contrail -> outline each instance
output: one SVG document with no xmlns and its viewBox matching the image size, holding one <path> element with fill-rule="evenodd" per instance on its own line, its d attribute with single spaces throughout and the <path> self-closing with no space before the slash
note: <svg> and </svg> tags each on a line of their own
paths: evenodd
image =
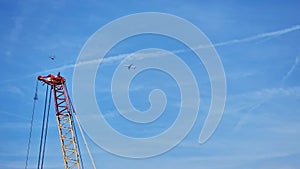
<svg viewBox="0 0 300 169">
<path fill-rule="evenodd" d="M 245 38 L 240 39 L 236 39 L 227 41 L 214 44 L 212 45 L 215 46 L 223 46 L 233 44 L 239 43 L 252 41 L 265 38 L 271 37 L 278 36 L 289 33 L 291 32 L 300 30 L 300 25 L 295 25 L 295 26 L 288 28 L 271 32 L 263 33 L 253 36 Z"/>
<path fill-rule="evenodd" d="M 263 33 L 253 36 L 241 39 L 236 39 L 218 43 L 212 45 L 215 46 L 223 46 L 238 43 L 253 41 L 255 40 L 269 37 L 278 36 L 295 31 L 300 30 L 300 25 L 295 25 L 295 26 L 288 28 L 271 32 Z M 88 61 L 80 62 L 76 64 L 72 64 L 66 65 L 56 68 L 35 73 L 31 75 L 31 76 L 39 74 L 42 74 L 55 71 L 59 71 L 68 69 L 73 68 L 76 66 L 78 66 L 88 64 L 96 64 L 102 61 L 102 62 L 106 63 L 110 63 L 121 60 L 127 56 L 131 55 L 133 53 L 128 53 L 126 54 L 122 54 L 105 58 L 96 59 Z M 176 50 L 172 52 L 175 53 L 181 53 L 187 51 L 185 50 Z"/>
<path fill-rule="evenodd" d="M 43 71 L 37 72 L 30 75 L 28 76 L 37 76 L 35 75 L 45 74 L 51 72 L 56 72 L 64 70 L 73 68 L 77 66 L 79 66 L 91 64 L 99 64 L 100 62 L 105 63 L 112 63 L 112 62 L 120 60 L 129 55 L 131 54 L 121 54 L 119 55 L 118 55 L 106 58 L 99 58 L 91 60 L 79 62 L 75 64 L 70 64 L 61 66 L 56 68 L 50 69 Z"/>
<path fill-rule="evenodd" d="M 213 47 L 223 46 L 240 43 L 253 41 L 255 40 L 277 36 L 283 35 L 291 32 L 300 30 L 300 25 L 296 25 L 289 28 L 284 29 L 271 32 L 264 33 L 258 34 L 254 36 L 249 37 L 240 39 L 235 39 L 223 42 L 212 44 Z M 131 54 L 122 54 L 118 55 L 106 58 L 103 58 L 87 61 L 81 62 L 76 64 L 72 64 L 64 65 L 60 67 L 43 71 L 38 72 L 21 77 L 23 78 L 21 79 L 33 77 L 40 74 L 43 74 L 56 71 L 55 72 L 73 68 L 76 66 L 79 66 L 85 64 L 94 64 L 98 63 L 103 59 L 102 61 L 103 62 L 107 62 L 111 63 L 115 61 L 117 61 L 124 58 Z M 296 64 L 293 65 L 293 66 L 283 79 L 284 80 L 293 72 L 295 68 L 299 61 L 299 58 L 296 59 Z M 18 80 L 20 80 L 20 78 L 16 79 L 11 79 L 0 82 L 0 84 L 6 83 Z M 181 53 L 187 51 L 185 50 L 175 50 L 177 51 L 173 51 L 173 53 Z M 210 46 L 201 46 L 198 48 L 208 47 L 212 47 Z"/>
<path fill-rule="evenodd" d="M 290 69 L 282 79 L 282 82 L 284 82 L 293 72 L 297 66 L 300 60 L 300 56 L 298 56 L 295 60 L 295 61 L 291 68 Z"/>
<path fill-rule="evenodd" d="M 118 55 L 106 58 L 100 58 L 86 61 L 80 62 L 73 64 L 67 64 L 56 68 L 50 69 L 45 70 L 37 72 L 23 76 L 19 78 L 8 79 L 1 81 L 0 80 L 0 84 L 8 83 L 17 81 L 18 80 L 24 80 L 24 79 L 36 77 L 38 75 L 42 75 L 47 74 L 53 72 L 57 72 L 69 69 L 71 69 L 77 66 L 80 66 L 88 64 L 97 64 L 102 61 L 104 63 L 112 63 L 126 57 L 127 56 L 131 54 L 121 54 L 119 55 Z"/>
</svg>

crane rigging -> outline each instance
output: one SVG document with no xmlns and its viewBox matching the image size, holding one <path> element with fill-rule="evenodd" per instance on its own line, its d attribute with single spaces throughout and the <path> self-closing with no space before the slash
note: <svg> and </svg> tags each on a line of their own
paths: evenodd
<svg viewBox="0 0 300 169">
<path fill-rule="evenodd" d="M 80 169 L 79 155 L 76 140 L 74 129 L 74 126 L 71 111 L 69 104 L 70 100 L 68 100 L 68 95 L 65 84 L 65 78 L 61 77 L 59 72 L 58 76 L 51 75 L 51 74 L 47 76 L 38 76 L 38 80 L 42 81 L 47 84 L 51 86 L 53 91 L 55 108 L 56 113 L 56 117 L 61 144 L 62 151 L 63 155 L 64 163 L 66 169 L 71 169 L 76 168 Z"/>
<path fill-rule="evenodd" d="M 79 129 L 90 159 L 92 164 L 93 168 L 96 169 L 94 161 L 87 143 L 84 134 L 72 103 L 66 86 L 66 80 L 58 72 L 57 76 L 50 74 L 46 76 L 38 76 L 37 79 L 47 85 L 45 104 L 44 116 L 42 128 L 42 132 L 40 144 L 40 150 L 38 164 L 38 168 L 43 168 L 44 155 L 45 151 L 45 146 L 47 133 L 48 121 L 50 107 L 51 93 L 53 93 L 54 98 L 54 104 L 59 135 L 61 146 L 63 158 L 65 169 L 83 169 L 83 164 L 82 159 L 80 155 L 80 148 L 78 143 L 78 139 L 75 126 L 76 121 L 77 126 Z M 49 95 L 48 109 L 46 109 L 46 103 L 48 92 L 48 86 L 52 87 L 51 88 Z M 44 125 L 45 116 L 46 110 L 48 110 L 47 114 L 46 125 Z M 37 88 L 34 99 L 34 106 L 37 99 Z M 27 156 L 25 169 L 27 168 L 28 157 Z M 29 143 L 30 145 L 30 141 L 31 134 L 30 132 Z M 27 152 L 30 148 L 29 144 Z M 43 132 L 45 128 L 45 134 Z M 75 116 L 75 121 L 73 120 Z"/>
</svg>

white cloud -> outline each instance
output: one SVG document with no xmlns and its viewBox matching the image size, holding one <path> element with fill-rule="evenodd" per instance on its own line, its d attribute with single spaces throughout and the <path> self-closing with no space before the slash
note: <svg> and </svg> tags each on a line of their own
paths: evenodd
<svg viewBox="0 0 300 169">
<path fill-rule="evenodd" d="M 256 73 L 254 72 L 246 72 L 238 71 L 240 72 L 235 72 L 225 73 L 227 74 L 227 78 L 236 79 L 246 78 L 247 77 L 252 76 Z"/>
<path fill-rule="evenodd" d="M 265 104 L 270 103 L 273 98 L 292 97 L 299 97 L 300 95 L 300 87 L 291 87 L 287 88 L 268 88 L 255 91 L 241 94 L 234 96 L 228 97 L 229 102 L 226 110 L 227 114 L 233 114 L 238 115 L 239 119 L 235 125 L 233 129 L 234 131 L 238 131 L 244 127 L 244 126 L 255 122 L 260 123 L 259 119 L 262 120 L 268 121 L 269 123 L 274 122 L 272 119 L 260 119 L 259 115 L 256 113 L 257 109 L 262 108 Z M 265 114 L 261 117 L 265 118 L 265 115 L 275 112 L 265 112 Z"/>
<path fill-rule="evenodd" d="M 264 89 L 254 92 L 255 95 L 259 97 L 264 97 L 264 98 L 268 97 L 281 96 L 300 96 L 300 87 L 291 87 L 285 88 L 279 87 L 281 88 L 268 88 Z"/>
<path fill-rule="evenodd" d="M 0 92 L 7 92 L 11 94 L 15 95 L 19 97 L 21 97 L 25 96 L 25 95 L 21 88 L 14 86 L 7 86 L 9 87 L 5 87 L 0 90 Z"/>
</svg>

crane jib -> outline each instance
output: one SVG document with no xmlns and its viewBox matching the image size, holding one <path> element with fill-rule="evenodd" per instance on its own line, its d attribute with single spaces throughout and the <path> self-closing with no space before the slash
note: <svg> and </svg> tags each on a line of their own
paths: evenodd
<svg viewBox="0 0 300 169">
<path fill-rule="evenodd" d="M 65 78 L 61 76 L 60 77 L 60 73 L 56 76 L 50 74 L 47 76 L 38 76 L 38 80 L 42 81 L 48 85 L 50 85 L 53 91 L 55 108 L 59 134 L 60 138 L 61 146 L 64 162 L 65 168 L 67 169 L 71 169 L 75 168 L 79 169 L 81 168 L 79 160 L 80 160 L 79 155 L 78 146 L 76 136 L 72 114 L 72 112 L 69 104 L 70 102 L 65 83 Z"/>
</svg>

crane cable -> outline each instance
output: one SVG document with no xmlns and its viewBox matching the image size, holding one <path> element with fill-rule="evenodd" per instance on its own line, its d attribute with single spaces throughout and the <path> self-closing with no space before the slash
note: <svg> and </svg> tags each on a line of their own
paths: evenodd
<svg viewBox="0 0 300 169">
<path fill-rule="evenodd" d="M 74 112 L 75 119 L 78 125 L 78 127 L 80 131 L 82 137 L 85 145 L 88 152 L 88 154 L 94 169 L 96 169 L 96 165 L 95 164 L 91 153 L 86 140 L 84 134 L 80 123 L 75 113 Z"/>
<path fill-rule="evenodd" d="M 85 137 L 83 130 L 79 121 L 76 114 L 74 107 L 72 103 L 69 95 L 68 92 L 67 88 L 65 87 L 67 94 L 67 98 L 68 96 L 69 103 L 72 109 L 73 114 L 77 123 L 78 127 L 80 131 L 80 133 L 82 137 L 86 148 L 90 159 L 93 167 L 93 169 L 96 169 L 96 166 L 94 161 L 90 150 Z"/>
<path fill-rule="evenodd" d="M 47 133 L 48 129 L 48 123 L 50 107 L 51 95 L 51 90 L 52 92 L 51 88 L 50 91 L 49 102 L 48 99 L 48 91 L 49 86 L 47 84 L 46 91 L 46 95 L 45 99 L 43 115 L 42 130 L 40 141 L 39 153 L 38 160 L 38 164 L 37 168 L 39 169 L 40 167 L 41 169 L 43 168 L 44 158 L 46 142 Z M 48 106 L 47 105 L 47 100 L 48 102 Z M 47 106 L 48 108 L 48 112 L 47 110 Z M 46 115 L 46 111 L 47 113 Z"/>
<path fill-rule="evenodd" d="M 75 137 L 77 141 L 77 146 L 78 148 L 80 161 L 82 165 L 82 169 L 84 169 L 84 165 L 83 160 L 81 155 L 81 151 L 80 146 L 78 140 L 77 133 L 75 125 L 75 124 L 74 122 L 73 128 L 75 135 Z M 71 115 L 72 120 L 73 122 L 73 115 Z"/>
<path fill-rule="evenodd" d="M 51 101 L 52 91 L 50 88 L 50 91 L 48 103 L 47 117 L 45 130 L 45 134 L 43 147 L 42 160 L 41 165 L 41 169 L 43 169 L 44 162 L 44 158 L 45 154 L 46 144 L 48 129 L 49 123 L 48 125 L 49 119 L 50 109 Z"/>
<path fill-rule="evenodd" d="M 38 164 L 37 168 L 41 168 L 40 167 L 41 158 L 42 148 L 44 133 L 45 118 L 46 112 L 46 107 L 48 95 L 48 84 L 46 88 L 46 93 L 44 107 L 43 119 L 42 126 L 42 130 L 40 140 L 39 154 L 38 157 Z"/>
<path fill-rule="evenodd" d="M 36 103 L 38 99 L 38 80 L 36 81 L 35 94 L 33 100 L 34 100 L 33 103 L 32 113 L 31 118 L 30 129 L 29 133 L 29 137 L 27 147 L 26 158 L 25 169 L 27 169 L 28 165 L 29 155 L 30 151 L 31 139 L 32 135 L 33 123 L 34 118 L 35 110 Z"/>
</svg>

